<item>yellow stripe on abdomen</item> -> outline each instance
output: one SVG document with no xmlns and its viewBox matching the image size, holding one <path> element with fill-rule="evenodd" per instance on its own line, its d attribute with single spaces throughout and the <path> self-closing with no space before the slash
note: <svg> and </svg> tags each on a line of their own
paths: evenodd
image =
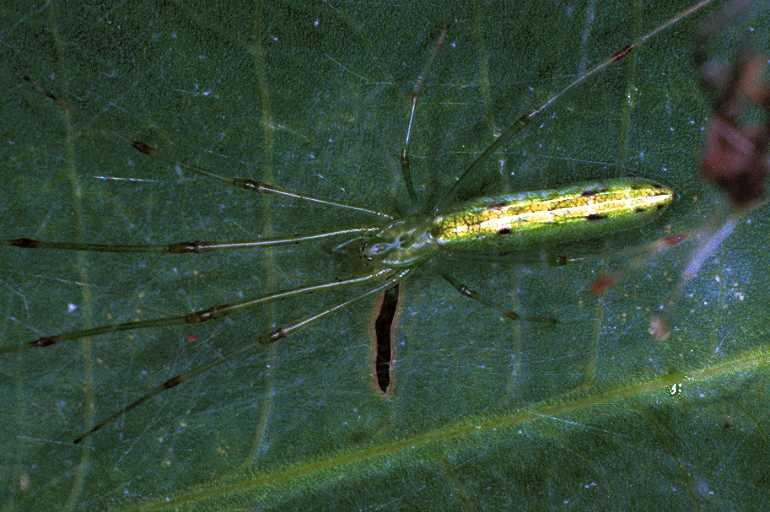
<svg viewBox="0 0 770 512">
<path fill-rule="evenodd" d="M 652 181 L 638 178 L 621 178 L 610 180 L 586 182 L 555 189 L 481 198 L 460 205 L 434 219 L 431 233 L 440 246 L 450 249 L 484 251 L 492 245 L 498 248 L 523 248 L 599 237 L 640 226 L 648 222 L 673 200 L 673 191 Z"/>
</svg>

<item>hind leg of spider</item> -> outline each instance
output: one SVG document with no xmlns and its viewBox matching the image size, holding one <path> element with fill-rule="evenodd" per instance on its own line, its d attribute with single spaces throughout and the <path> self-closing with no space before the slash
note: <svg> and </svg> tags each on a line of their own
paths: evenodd
<svg viewBox="0 0 770 512">
<path fill-rule="evenodd" d="M 258 345 L 246 342 L 243 346 L 229 350 L 217 359 L 173 376 L 155 387 L 116 412 L 99 421 L 89 429 L 77 436 L 73 441 L 76 445 L 96 432 L 113 423 L 123 415 L 163 392 L 173 388 L 193 378 L 225 363 L 238 355 L 247 353 L 256 349 Z M 362 293 L 319 312 L 256 337 L 259 344 L 270 344 L 278 341 L 303 328 L 308 326 L 329 315 L 345 308 L 365 298 L 381 292 L 395 285 L 409 274 L 411 270 L 407 269 L 399 272 L 394 276 L 391 272 L 391 277 L 386 281 Z"/>
<path fill-rule="evenodd" d="M 387 268 L 365 275 L 308 286 L 289 289 L 239 302 L 228 304 L 221 304 L 205 309 L 186 314 L 143 320 L 104 325 L 88 329 L 77 330 L 39 338 L 17 346 L 0 348 L 0 353 L 15 352 L 33 348 L 49 347 L 61 342 L 74 340 L 117 332 L 177 325 L 190 325 L 218 319 L 258 307 L 271 302 L 310 293 L 357 285 L 384 278 L 394 272 Z"/>
<path fill-rule="evenodd" d="M 479 303 L 499 313 L 500 315 L 512 320 L 542 323 L 550 325 L 557 323 L 557 319 L 545 316 L 523 316 L 512 309 L 503 307 L 489 299 L 479 292 L 470 288 L 447 273 L 441 273 L 441 276 L 454 288 L 462 295 Z"/>
<path fill-rule="evenodd" d="M 666 252 L 673 247 L 697 235 L 690 232 L 684 232 L 665 236 L 640 246 L 622 250 L 614 250 L 610 253 L 615 257 L 623 259 L 623 263 L 612 271 L 608 273 L 602 273 L 596 280 L 591 283 L 590 289 L 593 294 L 599 296 L 603 295 L 622 280 L 628 274 L 640 269 L 652 259 Z"/>
<path fill-rule="evenodd" d="M 417 202 L 417 196 L 413 181 L 409 151 L 418 103 L 424 87 L 425 78 L 428 74 L 433 63 L 438 53 L 443 46 L 447 32 L 447 28 L 443 27 L 429 56 L 416 80 L 413 88 L 410 94 L 410 104 L 409 115 L 403 145 L 400 154 L 400 160 L 403 179 L 410 199 L 413 204 Z"/>
<path fill-rule="evenodd" d="M 515 136 L 527 127 L 535 119 L 548 110 L 561 98 L 607 68 L 622 60 L 653 37 L 699 11 L 714 2 L 714 0 L 701 0 L 701 1 L 679 12 L 657 27 L 616 51 L 577 77 L 560 90 L 553 94 L 537 107 L 526 113 L 522 114 L 509 126 L 503 130 L 491 144 L 487 146 L 483 152 L 466 167 L 448 191 L 433 206 L 432 211 L 437 212 L 461 199 L 481 196 L 499 177 L 497 167 L 488 164 L 488 159 L 499 150 L 510 144 Z"/>
<path fill-rule="evenodd" d="M 731 203 L 733 210 L 718 228 L 702 229 L 701 240 L 693 251 L 676 287 L 664 302 L 663 308 L 651 318 L 650 332 L 655 339 L 664 340 L 670 336 L 671 330 L 669 321 L 686 284 L 698 274 L 702 266 L 732 233 L 740 219 L 765 201 L 766 178 L 770 170 L 767 154 L 770 137 L 770 86 L 764 79 L 767 56 L 745 48 L 734 56 L 735 63 L 721 63 L 709 59 L 707 48 L 710 39 L 724 30 L 751 7 L 750 0 L 734 0 L 724 4 L 723 8 L 702 24 L 693 57 L 694 63 L 699 72 L 702 90 L 712 97 L 713 114 L 709 123 L 702 153 L 701 177 L 721 188 Z M 742 118 L 750 109 L 750 103 L 764 111 L 764 123 L 754 125 L 743 122 Z"/>
</svg>

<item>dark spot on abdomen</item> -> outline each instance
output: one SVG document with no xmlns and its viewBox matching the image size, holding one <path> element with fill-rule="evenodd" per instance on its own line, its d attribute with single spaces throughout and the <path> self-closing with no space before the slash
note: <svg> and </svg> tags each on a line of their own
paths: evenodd
<svg viewBox="0 0 770 512">
<path fill-rule="evenodd" d="M 582 197 L 589 197 L 598 194 L 603 193 L 607 191 L 607 189 L 603 188 L 591 188 L 583 191 L 581 194 Z"/>
<path fill-rule="evenodd" d="M 593 221 L 605 219 L 607 218 L 607 215 L 603 214 L 590 214 L 585 217 L 585 219 L 589 221 Z"/>
<path fill-rule="evenodd" d="M 499 230 L 498 230 L 497 234 L 500 235 L 507 235 L 511 233 L 511 229 L 506 227 Z"/>
</svg>

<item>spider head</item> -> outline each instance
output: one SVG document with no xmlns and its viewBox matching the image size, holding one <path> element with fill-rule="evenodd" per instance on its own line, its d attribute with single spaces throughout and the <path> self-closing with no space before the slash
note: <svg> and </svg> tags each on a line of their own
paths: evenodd
<svg viewBox="0 0 770 512">
<path fill-rule="evenodd" d="M 378 262 L 384 266 L 391 267 L 411 267 L 435 254 L 436 244 L 430 232 L 430 223 L 423 218 L 414 218 L 412 219 L 400 219 L 392 222 L 370 237 L 363 239 L 360 249 L 360 256 L 370 262 Z"/>
</svg>

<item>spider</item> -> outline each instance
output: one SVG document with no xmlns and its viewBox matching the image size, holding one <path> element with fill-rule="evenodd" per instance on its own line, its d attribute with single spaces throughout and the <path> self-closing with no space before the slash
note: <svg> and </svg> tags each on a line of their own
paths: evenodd
<svg viewBox="0 0 770 512">
<path fill-rule="evenodd" d="M 355 212 L 378 221 L 343 229 L 253 240 L 215 242 L 195 240 L 152 245 L 67 242 L 43 240 L 25 236 L 4 240 L 6 247 L 27 250 L 60 250 L 127 253 L 137 252 L 187 254 L 288 245 L 344 237 L 330 249 L 336 255 L 359 260 L 349 268 L 361 266 L 367 271 L 352 276 L 288 289 L 234 303 L 220 304 L 187 313 L 143 320 L 114 323 L 39 337 L 18 346 L 5 347 L 4 353 L 58 346 L 63 342 L 131 330 L 207 322 L 293 296 L 364 285 L 366 289 L 324 309 L 282 325 L 257 337 L 262 344 L 271 344 L 374 295 L 397 286 L 441 251 L 486 253 L 517 258 L 520 252 L 558 265 L 572 258 L 571 254 L 564 255 L 562 245 L 609 236 L 638 228 L 657 217 L 673 200 L 673 190 L 656 182 L 634 177 L 581 181 L 567 185 L 512 194 L 488 193 L 497 171 L 484 164 L 567 93 L 627 56 L 657 34 L 710 4 L 707 0 L 694 5 L 615 52 L 513 122 L 463 170 L 458 179 L 426 212 L 397 216 L 373 208 L 333 201 L 250 178 L 233 178 L 164 154 L 162 149 L 137 137 L 123 140 L 138 153 L 177 165 L 190 173 L 218 181 L 229 187 Z M 255 350 L 253 343 L 230 349 L 209 362 L 174 375 L 95 424 L 75 438 L 76 444 L 150 399 L 224 363 Z M 410 96 L 410 107 L 400 159 L 405 190 L 413 201 L 419 196 L 412 177 L 411 140 L 418 116 L 424 78 L 420 74 Z M 548 316 L 524 315 L 512 308 L 502 307 L 447 273 L 441 276 L 462 295 L 501 312 L 506 318 L 550 325 L 557 320 Z M 36 80 L 24 74 L 24 80 L 66 110 L 69 102 L 50 93 Z M 433 60 L 445 42 L 447 29 L 442 29 L 425 65 L 424 74 L 430 71 Z"/>
</svg>

